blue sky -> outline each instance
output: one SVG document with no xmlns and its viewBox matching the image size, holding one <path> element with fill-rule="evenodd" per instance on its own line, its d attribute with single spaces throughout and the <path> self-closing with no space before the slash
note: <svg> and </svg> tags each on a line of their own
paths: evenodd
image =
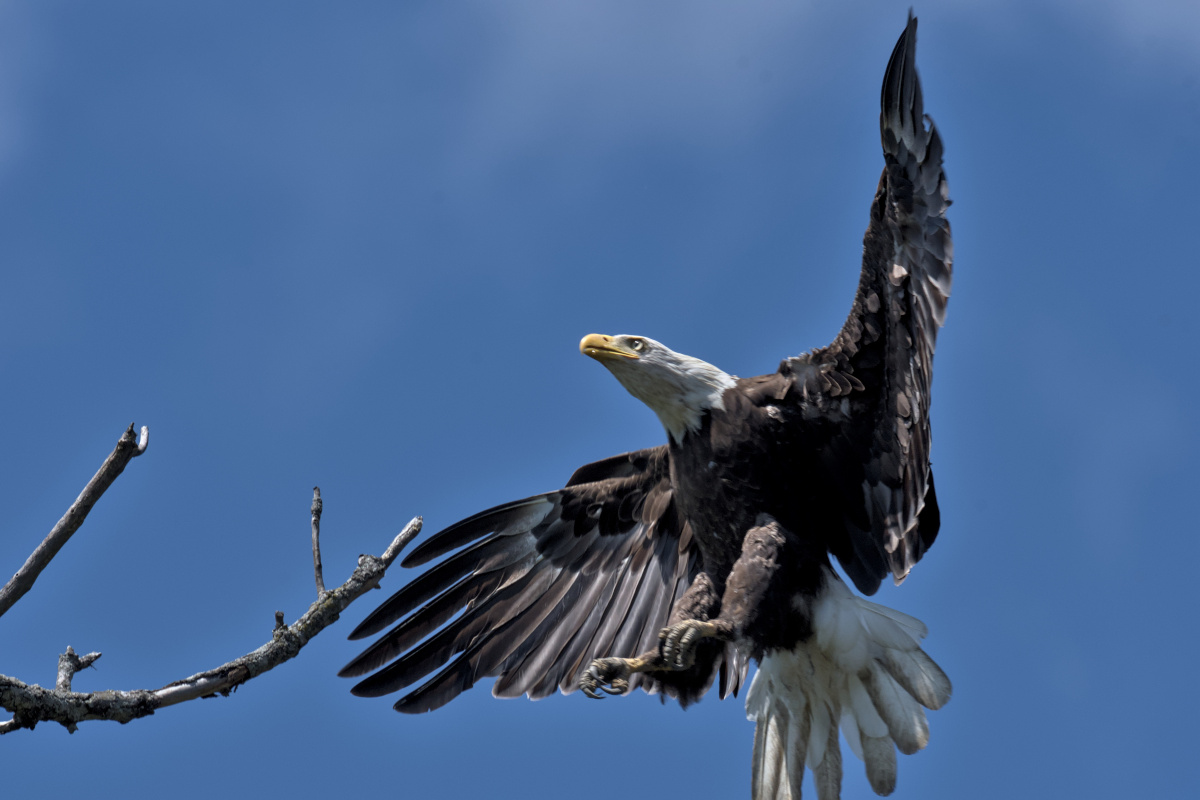
<svg viewBox="0 0 1200 800">
<path fill-rule="evenodd" d="M 314 599 L 307 513 L 313 484 L 323 492 L 326 583 L 344 581 L 360 552 L 380 552 L 412 515 L 424 514 L 430 531 L 495 503 L 558 487 L 580 463 L 663 441 L 658 421 L 576 346 L 586 332 L 642 333 L 743 376 L 772 371 L 781 358 L 828 342 L 852 300 L 868 205 L 879 170 L 878 84 L 908 7 L 901 3 L 689 2 L 507 3 L 77 3 L 0 1 L 0 360 L 7 457 L 0 464 L 6 498 L 0 569 L 11 574 L 57 520 L 130 422 L 150 425 L 152 440 L 29 594 L 0 621 L 0 673 L 50 685 L 63 648 L 105 653 L 77 690 L 153 688 L 247 652 L 268 639 L 277 608 L 291 621 Z M 1200 125 L 1200 8 L 1193 3 L 1012 2 L 921 3 L 918 58 L 927 104 L 945 139 L 956 253 L 954 293 L 936 357 L 933 421 L 942 536 L 906 584 L 876 596 L 928 623 L 927 649 L 954 679 L 955 698 L 932 716 L 930 748 L 901 762 L 897 797 L 951 798 L 1189 796 L 1194 792 L 1197 532 L 1189 497 L 1196 482 L 1198 359 L 1190 346 L 1198 278 L 1195 134 Z M 387 699 L 357 700 L 335 671 L 359 650 L 344 637 L 384 593 L 369 595 L 290 663 L 226 698 L 189 703 L 130 724 L 87 723 L 73 736 L 51 724 L 0 739 L 6 790 L 19 797 L 49 794 L 44 767 L 55 764 L 56 782 L 119 785 L 132 795 L 347 794 L 607 798 L 631 788 L 664 796 L 745 796 L 753 731 L 739 700 L 708 699 L 685 712 L 642 695 L 596 703 L 579 696 L 500 702 L 481 686 L 430 716 L 398 716 Z M 845 797 L 869 796 L 859 763 L 848 759 Z"/>
</svg>

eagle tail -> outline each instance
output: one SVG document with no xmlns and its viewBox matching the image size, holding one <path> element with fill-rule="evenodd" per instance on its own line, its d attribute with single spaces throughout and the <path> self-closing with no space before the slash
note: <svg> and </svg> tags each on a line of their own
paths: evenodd
<svg viewBox="0 0 1200 800">
<path fill-rule="evenodd" d="M 747 696 L 747 717 L 756 722 L 752 769 L 752 799 L 757 800 L 799 800 L 805 764 L 812 770 L 819 800 L 835 800 L 839 797 L 842 772 L 838 728 L 853 751 L 865 764 L 868 780 L 875 792 L 885 796 L 894 790 L 897 774 L 896 751 L 912 755 L 928 743 L 929 731 L 923 707 L 936 711 L 949 700 L 952 685 L 942 670 L 918 645 L 927 632 L 925 625 L 911 616 L 862 599 L 853 594 L 832 571 L 827 571 L 825 586 L 811 607 L 814 635 L 791 650 L 770 650 L 762 659 Z"/>
</svg>

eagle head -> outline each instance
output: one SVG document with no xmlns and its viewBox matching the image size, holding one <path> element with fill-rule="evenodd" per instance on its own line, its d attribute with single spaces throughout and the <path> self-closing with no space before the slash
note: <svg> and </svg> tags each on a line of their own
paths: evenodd
<svg viewBox="0 0 1200 800">
<path fill-rule="evenodd" d="M 686 432 L 698 430 L 704 413 L 713 408 L 724 409 L 723 395 L 725 391 L 735 385 L 735 378 L 709 363 L 673 351 L 655 340 L 642 336 L 589 334 L 581 340 L 580 351 L 603 364 L 632 395 L 647 405 L 656 413 L 672 439 L 677 443 L 681 442 Z"/>
</svg>

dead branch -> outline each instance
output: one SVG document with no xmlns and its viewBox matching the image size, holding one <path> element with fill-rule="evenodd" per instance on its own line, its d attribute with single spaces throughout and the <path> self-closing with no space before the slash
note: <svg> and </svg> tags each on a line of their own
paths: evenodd
<svg viewBox="0 0 1200 800">
<path fill-rule="evenodd" d="M 332 591 L 322 593 L 303 616 L 290 626 L 282 626 L 279 612 L 271 640 L 254 651 L 217 667 L 174 682 L 155 690 L 109 691 L 82 693 L 59 689 L 51 690 L 0 674 L 0 705 L 15 714 L 11 721 L 0 723 L 0 735 L 22 728 L 32 728 L 40 721 L 58 722 L 73 732 L 77 723 L 89 720 L 109 720 L 123 723 L 152 714 L 160 708 L 215 694 L 227 695 L 239 685 L 295 657 L 303 646 L 323 629 L 337 620 L 341 612 L 361 595 L 376 587 L 390 565 L 404 548 L 420 532 L 422 520 L 417 516 L 397 536 L 381 557 L 362 555 L 354 572 L 346 582 Z M 81 662 L 98 653 L 77 658 Z"/>
<path fill-rule="evenodd" d="M 59 691 L 71 691 L 72 683 L 75 673 L 82 669 L 90 667 L 102 654 L 98 652 L 89 653 L 81 657 L 76 654 L 72 647 L 68 646 L 66 651 L 59 658 L 58 672 L 55 689 Z"/>
<path fill-rule="evenodd" d="M 109 691 L 82 693 L 72 691 L 72 680 L 78 671 L 92 665 L 102 654 L 95 652 L 80 656 L 70 647 L 60 657 L 55 689 L 47 689 L 0 674 L 0 706 L 13 713 L 13 719 L 0 723 L 0 734 L 34 726 L 41 721 L 57 721 L 73 733 L 78 723 L 87 720 L 111 720 L 123 723 L 155 713 L 157 709 L 198 698 L 230 693 L 237 686 L 295 657 L 314 636 L 338 619 L 341 612 L 366 591 L 376 587 L 390 565 L 421 528 L 421 517 L 414 518 L 393 541 L 382 556 L 361 555 L 356 569 L 347 581 L 331 592 L 324 589 L 319 541 L 319 524 L 322 506 L 319 489 L 314 488 L 312 512 L 312 545 L 318 597 L 303 616 L 290 626 L 285 625 L 282 612 L 276 612 L 271 640 L 254 651 L 215 668 L 171 683 L 156 690 Z M 12 579 L 0 591 L 0 616 L 27 592 L 40 574 L 87 517 L 93 506 L 133 458 L 146 451 L 149 428 L 142 426 L 140 438 L 135 439 L 132 423 L 101 467 L 69 509 Z"/>
<path fill-rule="evenodd" d="M 135 437 L 132 423 L 119 440 L 115 448 L 64 515 L 7 584 L 0 591 L 0 617 L 29 591 L 40 574 L 82 524 L 94 505 L 125 468 L 129 461 L 145 452 L 148 442 L 148 427 L 142 426 L 140 438 Z"/>
<path fill-rule="evenodd" d="M 318 597 L 326 591 L 323 580 L 323 569 L 320 552 L 319 539 L 320 522 L 323 506 L 319 487 L 314 487 L 312 504 L 310 508 L 311 514 L 312 546 L 314 562 L 314 569 Z"/>
</svg>

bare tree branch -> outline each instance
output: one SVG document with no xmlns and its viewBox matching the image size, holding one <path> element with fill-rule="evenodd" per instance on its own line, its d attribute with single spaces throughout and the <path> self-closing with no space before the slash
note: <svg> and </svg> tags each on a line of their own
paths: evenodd
<svg viewBox="0 0 1200 800">
<path fill-rule="evenodd" d="M 316 487 L 312 504 L 312 545 L 318 597 L 305 614 L 290 626 L 285 625 L 282 612 L 276 612 L 272 640 L 247 655 L 155 690 L 73 692 L 71 685 L 76 672 L 91 665 L 101 655 L 97 651 L 80 657 L 70 646 L 60 657 L 56 688 L 48 689 L 0 674 L 0 705 L 14 714 L 12 721 L 0 722 L 0 734 L 34 726 L 41 721 L 57 721 L 73 733 L 80 721 L 98 719 L 125 722 L 154 713 L 158 708 L 220 693 L 226 695 L 241 684 L 296 656 L 312 637 L 337 620 L 341 612 L 366 591 L 375 588 L 397 556 L 421 530 L 421 517 L 414 518 L 388 547 L 383 556 L 361 555 L 357 569 L 344 584 L 332 591 L 325 591 L 319 541 L 319 525 L 323 502 Z M 137 440 L 130 424 L 114 450 L 55 527 L 0 593 L 0 616 L 31 588 L 38 576 L 81 525 L 93 506 L 132 459 L 146 451 L 149 428 L 143 427 Z"/>
<path fill-rule="evenodd" d="M 81 525 L 97 501 L 121 473 L 132 458 L 144 453 L 148 443 L 148 427 L 142 426 L 140 439 L 135 439 L 134 424 L 131 424 L 117 443 L 116 447 L 65 514 L 12 578 L 0 591 L 0 617 L 29 591 L 40 574 Z"/>
<path fill-rule="evenodd" d="M 320 522 L 323 506 L 319 488 L 314 486 L 311 510 L 312 544 L 316 585 L 318 597 L 326 591 L 323 580 L 323 570 L 319 542 Z"/>
<path fill-rule="evenodd" d="M 385 569 L 389 568 L 403 550 L 420 531 L 423 523 L 423 518 L 419 516 L 411 520 L 385 551 L 380 558 Z"/>
<path fill-rule="evenodd" d="M 109 720 L 123 723 L 152 714 L 159 708 L 217 694 L 227 695 L 238 686 L 296 656 L 304 645 L 323 629 L 338 619 L 341 612 L 358 597 L 377 586 L 389 566 L 403 549 L 420 532 L 422 520 L 417 516 L 395 538 L 382 557 L 361 555 L 357 568 L 346 582 L 332 591 L 322 593 L 303 616 L 290 626 L 282 626 L 282 615 L 277 612 L 277 625 L 269 642 L 248 654 L 215 668 L 166 685 L 156 690 L 110 691 L 79 693 L 66 690 L 50 690 L 0 674 L 0 705 L 15 714 L 11 721 L 0 723 L 0 734 L 23 728 L 32 728 L 40 721 L 55 721 L 73 731 L 76 723 L 88 720 Z M 82 662 L 97 653 L 78 658 Z"/>
<path fill-rule="evenodd" d="M 100 652 L 89 653 L 81 657 L 76 654 L 72 647 L 68 646 L 65 652 L 59 657 L 58 672 L 55 688 L 57 692 L 71 692 L 72 683 L 75 673 L 84 668 L 90 667 L 93 662 L 102 656 Z M 74 733 L 78 729 L 74 722 L 66 726 L 70 733 Z"/>
<path fill-rule="evenodd" d="M 55 689 L 59 691 L 71 691 L 71 686 L 75 673 L 82 669 L 90 667 L 102 654 L 98 652 L 89 653 L 81 657 L 76 654 L 72 647 L 68 646 L 66 652 L 59 656 L 59 666 Z"/>
</svg>

